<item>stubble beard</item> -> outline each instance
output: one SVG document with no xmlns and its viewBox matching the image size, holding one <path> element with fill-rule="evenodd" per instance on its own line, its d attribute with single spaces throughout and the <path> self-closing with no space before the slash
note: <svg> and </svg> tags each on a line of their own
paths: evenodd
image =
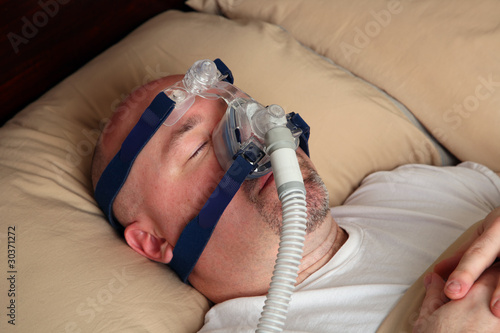
<svg viewBox="0 0 500 333">
<path fill-rule="evenodd" d="M 311 165 L 298 155 L 299 164 L 304 176 L 304 184 L 306 191 L 307 217 L 306 232 L 309 233 L 317 229 L 323 222 L 329 213 L 329 197 L 327 188 L 321 178 Z M 272 200 L 259 196 L 259 191 L 257 187 L 258 183 L 257 179 L 245 181 L 242 185 L 242 189 L 247 195 L 248 199 L 256 208 L 265 223 L 278 235 L 280 234 L 282 225 L 282 207 L 277 194 Z"/>
</svg>

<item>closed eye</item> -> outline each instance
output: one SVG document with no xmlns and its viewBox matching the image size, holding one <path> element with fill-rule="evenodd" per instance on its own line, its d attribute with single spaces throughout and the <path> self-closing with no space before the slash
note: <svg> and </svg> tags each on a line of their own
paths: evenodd
<svg viewBox="0 0 500 333">
<path fill-rule="evenodd" d="M 194 158 L 200 154 L 208 145 L 208 141 L 205 141 L 199 146 L 189 158 L 189 160 L 193 159 Z"/>
</svg>

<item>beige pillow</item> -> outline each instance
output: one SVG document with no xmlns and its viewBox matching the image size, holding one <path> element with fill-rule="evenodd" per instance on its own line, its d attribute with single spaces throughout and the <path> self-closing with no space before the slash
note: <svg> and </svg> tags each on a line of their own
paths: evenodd
<svg viewBox="0 0 500 333">
<path fill-rule="evenodd" d="M 231 18 L 248 18 L 262 20 L 280 25 L 292 34 L 301 42 L 386 91 L 407 106 L 435 137 L 461 160 L 473 160 L 484 164 L 496 171 L 500 171 L 500 28 L 498 16 L 500 12 L 500 2 L 493 0 L 468 1 L 464 0 L 423 0 L 419 1 L 403 0 L 376 0 L 366 1 L 332 0 L 188 0 L 188 4 L 200 10 L 220 11 Z"/>
<path fill-rule="evenodd" d="M 366 174 L 416 160 L 421 163 L 440 164 L 439 156 L 427 137 L 414 127 L 388 97 L 365 82 L 354 77 L 305 48 L 286 32 L 273 25 L 259 22 L 246 23 L 230 21 L 218 16 L 171 11 L 149 21 L 30 105 L 0 129 L 0 168 L 2 239 L 3 244 L 15 236 L 12 267 L 8 268 L 7 246 L 3 247 L 0 264 L 5 273 L 14 275 L 12 283 L 4 277 L 0 281 L 0 291 L 5 292 L 13 285 L 16 295 L 4 300 L 0 332 L 12 328 L 5 317 L 7 302 L 13 300 L 16 329 L 25 332 L 192 332 L 201 326 L 209 304 L 205 298 L 193 289 L 181 283 L 167 267 L 149 261 L 134 252 L 112 231 L 92 197 L 89 170 L 93 149 L 101 128 L 121 99 L 138 86 L 165 75 L 184 72 L 197 59 L 221 57 L 232 70 L 238 85 L 263 103 L 279 103 L 289 111 L 300 112 L 312 127 L 311 153 L 332 194 L 332 203 L 340 204 Z"/>
</svg>

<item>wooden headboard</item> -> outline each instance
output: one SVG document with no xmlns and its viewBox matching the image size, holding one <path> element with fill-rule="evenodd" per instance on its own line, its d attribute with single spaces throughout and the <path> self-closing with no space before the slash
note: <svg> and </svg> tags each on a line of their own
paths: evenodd
<svg viewBox="0 0 500 333">
<path fill-rule="evenodd" d="M 123 0 L 118 2 L 105 0 L 0 0 L 0 20 L 1 24 L 0 45 L 0 125 L 21 109 L 104 50 L 118 41 L 142 23 L 159 13 L 169 9 L 189 10 L 182 0 Z"/>
</svg>

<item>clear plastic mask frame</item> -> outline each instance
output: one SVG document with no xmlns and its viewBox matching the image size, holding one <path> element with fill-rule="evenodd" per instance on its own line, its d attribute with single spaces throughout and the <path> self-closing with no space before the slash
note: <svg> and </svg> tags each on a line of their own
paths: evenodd
<svg viewBox="0 0 500 333">
<path fill-rule="evenodd" d="M 227 172 L 236 156 L 242 154 L 246 160 L 253 164 L 255 169 L 247 178 L 254 178 L 262 176 L 271 171 L 270 157 L 266 154 L 265 135 L 270 129 L 277 126 L 288 127 L 292 132 L 297 148 L 302 130 L 290 121 L 290 115 L 286 115 L 284 110 L 278 105 L 263 106 L 247 94 L 229 82 L 223 81 L 225 77 L 218 71 L 215 63 L 210 60 L 199 60 L 189 69 L 182 80 L 162 91 L 175 103 L 175 108 L 164 122 L 164 126 L 173 126 L 185 114 L 194 103 L 197 96 L 207 99 L 217 99 L 222 98 L 227 104 L 226 112 L 212 133 L 212 138 L 216 155 L 220 165 Z"/>
</svg>

